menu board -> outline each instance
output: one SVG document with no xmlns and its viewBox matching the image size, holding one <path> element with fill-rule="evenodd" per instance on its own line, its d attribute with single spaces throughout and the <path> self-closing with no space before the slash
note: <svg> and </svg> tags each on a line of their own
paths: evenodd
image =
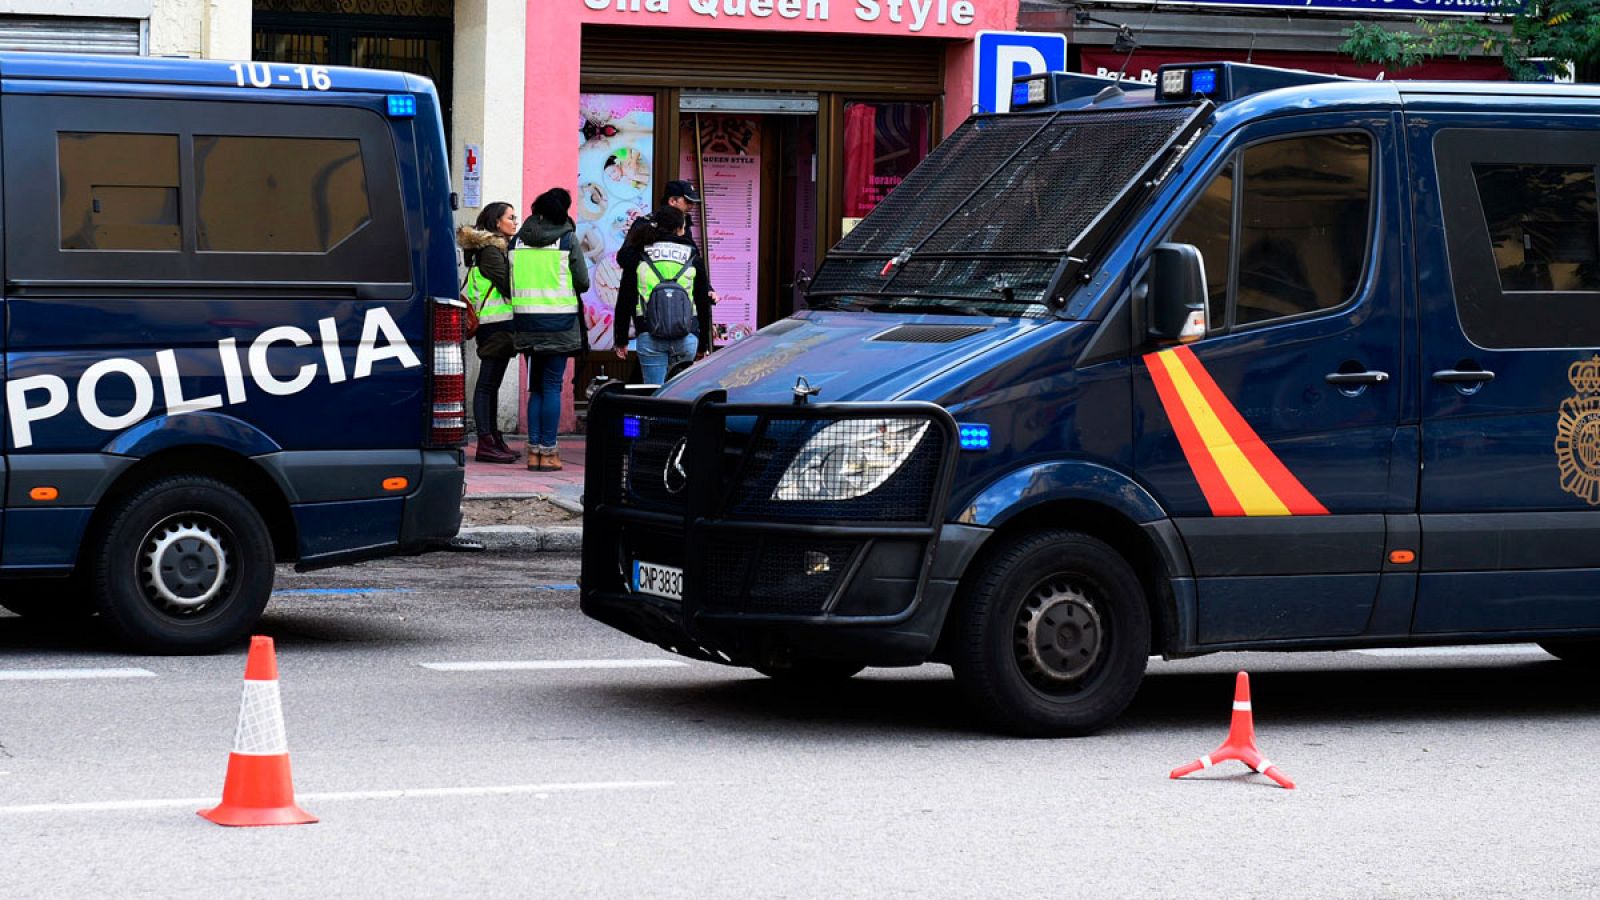
<svg viewBox="0 0 1600 900">
<path fill-rule="evenodd" d="M 714 342 L 720 345 L 740 340 L 756 331 L 760 260 L 761 160 L 759 122 L 733 116 L 701 115 L 698 146 L 693 129 L 694 118 L 685 118 L 679 176 L 700 185 L 703 202 L 704 234 L 700 233 L 701 211 L 695 213 L 696 236 L 707 259 L 712 285 L 720 297 L 713 310 Z"/>
<path fill-rule="evenodd" d="M 652 201 L 651 173 L 654 156 L 654 96 L 648 95 L 584 94 L 580 95 L 579 169 L 574 213 L 578 244 L 586 257 L 591 277 L 591 288 L 584 296 L 584 318 L 592 350 L 605 350 L 613 347 L 614 309 L 622 272 L 614 259 L 635 219 L 650 212 Z"/>
</svg>

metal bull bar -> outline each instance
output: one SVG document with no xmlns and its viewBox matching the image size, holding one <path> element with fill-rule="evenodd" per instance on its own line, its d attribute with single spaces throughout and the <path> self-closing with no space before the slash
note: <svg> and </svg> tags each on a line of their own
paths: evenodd
<svg viewBox="0 0 1600 900">
<path fill-rule="evenodd" d="M 691 401 L 651 397 L 641 389 L 609 384 L 591 399 L 588 415 L 581 592 L 583 612 L 636 637 L 690 657 L 730 664 L 751 658 L 751 633 L 787 627 L 892 626 L 910 618 L 922 602 L 948 499 L 959 443 L 957 425 L 944 407 L 924 402 L 728 404 L 726 391 L 711 391 Z M 925 421 L 900 465 L 880 484 L 856 498 L 829 500 L 780 498 L 783 474 L 808 441 L 832 424 L 884 419 Z M 901 548 L 920 543 L 914 593 L 903 610 L 841 611 L 840 605 L 876 544 L 893 542 Z M 645 553 L 650 561 L 683 569 L 682 601 L 634 591 L 631 564 Z M 837 571 L 827 567 L 827 585 L 805 578 L 795 560 L 820 557 L 815 547 L 850 547 Z M 791 586 L 813 592 L 801 602 L 785 593 Z"/>
</svg>

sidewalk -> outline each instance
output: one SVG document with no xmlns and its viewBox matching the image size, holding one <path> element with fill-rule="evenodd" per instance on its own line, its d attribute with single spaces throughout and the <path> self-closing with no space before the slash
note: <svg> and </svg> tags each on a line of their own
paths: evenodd
<svg viewBox="0 0 1600 900">
<path fill-rule="evenodd" d="M 498 497 L 539 495 L 578 505 L 583 492 L 586 439 L 583 435 L 562 436 L 558 442 L 563 471 L 556 472 L 538 472 L 527 469 L 525 459 L 525 442 L 519 436 L 507 435 L 507 444 L 524 457 L 511 464 L 496 464 L 477 462 L 473 459 L 476 448 L 476 438 L 467 445 L 466 486 L 466 499 Z"/>
</svg>

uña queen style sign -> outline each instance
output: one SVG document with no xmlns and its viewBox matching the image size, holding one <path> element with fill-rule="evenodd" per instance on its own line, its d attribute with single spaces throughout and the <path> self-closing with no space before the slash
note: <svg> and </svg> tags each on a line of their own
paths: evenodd
<svg viewBox="0 0 1600 900">
<path fill-rule="evenodd" d="M 833 14 L 848 8 L 856 20 L 865 23 L 887 22 L 893 25 L 903 25 L 911 32 L 920 32 L 930 26 L 970 26 L 976 21 L 977 12 L 974 0 L 583 0 L 586 7 L 594 11 L 614 10 L 620 13 L 671 15 L 675 6 L 688 9 L 692 14 L 709 20 L 742 21 L 770 19 L 829 23 Z"/>
</svg>

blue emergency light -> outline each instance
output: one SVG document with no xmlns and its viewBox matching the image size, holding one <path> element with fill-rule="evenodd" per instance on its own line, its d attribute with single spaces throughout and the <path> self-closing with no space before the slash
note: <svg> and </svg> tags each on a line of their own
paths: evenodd
<svg viewBox="0 0 1600 900">
<path fill-rule="evenodd" d="M 629 415 L 622 418 L 622 437 L 629 439 L 637 439 L 641 436 L 642 428 L 642 421 L 640 417 Z"/>
<path fill-rule="evenodd" d="M 1194 95 L 1210 95 L 1216 91 L 1218 73 L 1216 69 L 1207 68 L 1192 70 L 1191 77 L 1190 93 Z"/>
<path fill-rule="evenodd" d="M 392 94 L 387 96 L 387 109 L 389 117 L 400 118 L 415 117 L 417 110 L 415 95 L 407 94 Z"/>
<path fill-rule="evenodd" d="M 965 451 L 987 451 L 990 447 L 990 427 L 986 424 L 965 423 L 958 425 L 959 440 L 961 449 Z"/>
</svg>

